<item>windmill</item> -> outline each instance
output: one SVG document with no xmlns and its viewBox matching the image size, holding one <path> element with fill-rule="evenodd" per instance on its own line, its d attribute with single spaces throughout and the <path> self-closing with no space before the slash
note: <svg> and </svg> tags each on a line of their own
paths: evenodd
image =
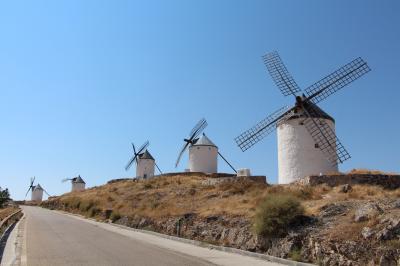
<svg viewBox="0 0 400 266">
<path fill-rule="evenodd" d="M 31 199 L 33 201 L 41 202 L 43 197 L 43 192 L 44 192 L 50 197 L 49 193 L 40 186 L 40 184 L 34 185 L 35 177 L 32 177 L 30 183 L 27 193 L 26 191 L 25 200 L 30 190 L 32 192 Z"/>
<path fill-rule="evenodd" d="M 126 171 L 130 168 L 133 163 L 136 162 L 136 178 L 150 178 L 154 176 L 155 168 L 156 167 L 160 173 L 161 175 L 162 173 L 160 169 L 156 163 L 154 158 L 153 157 L 147 149 L 149 145 L 149 141 L 147 141 L 139 148 L 137 152 L 135 146 L 132 142 L 132 146 L 134 154 L 133 156 L 125 168 Z"/>
<path fill-rule="evenodd" d="M 78 177 L 70 178 L 66 178 L 62 180 L 63 183 L 69 181 L 71 181 L 71 192 L 77 191 L 81 191 L 85 190 L 85 186 L 86 184 L 84 180 L 82 179 L 80 175 L 76 176 Z"/>
<path fill-rule="evenodd" d="M 184 139 L 185 144 L 183 146 L 179 154 L 176 162 L 175 167 L 177 167 L 184 152 L 189 148 L 189 168 L 190 172 L 194 172 L 217 173 L 217 159 L 218 155 L 224 160 L 235 173 L 238 173 L 235 169 L 225 158 L 218 150 L 218 147 L 204 134 L 200 137 L 198 137 L 202 132 L 208 124 L 205 119 L 201 119 L 195 126 L 189 134 L 189 137 Z"/>
<path fill-rule="evenodd" d="M 342 88 L 371 70 L 363 59 L 357 58 L 304 90 L 302 94 L 298 95 L 301 90 L 288 71 L 277 52 L 272 52 L 263 56 L 263 60 L 272 78 L 284 96 L 293 95 L 295 99 L 295 105 L 290 107 L 282 107 L 234 139 L 241 150 L 245 151 L 261 140 L 277 127 L 278 143 L 278 157 L 279 183 L 290 183 L 300 178 L 310 175 L 338 171 L 338 164 L 350 158 L 350 155 L 336 136 L 334 119 L 316 105 L 321 102 Z"/>
</svg>

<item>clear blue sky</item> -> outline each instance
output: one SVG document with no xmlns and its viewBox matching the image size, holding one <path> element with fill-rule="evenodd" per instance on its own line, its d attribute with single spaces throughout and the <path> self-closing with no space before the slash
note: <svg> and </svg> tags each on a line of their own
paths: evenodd
<svg viewBox="0 0 400 266">
<path fill-rule="evenodd" d="M 281 106 L 293 103 L 293 98 L 282 96 L 267 73 L 260 57 L 267 52 L 277 50 L 299 85 L 305 88 L 359 55 L 368 62 L 373 71 L 323 102 L 320 106 L 336 119 L 338 136 L 354 158 L 340 166 L 343 171 L 355 168 L 368 168 L 399 172 L 400 159 L 399 124 L 400 32 L 400 1 L 140 1 L 3 1 L 0 5 L 0 109 L 1 119 L 0 142 L 0 186 L 9 188 L 14 198 L 23 199 L 30 176 L 36 176 L 38 181 L 52 194 L 60 194 L 70 190 L 70 184 L 61 184 L 60 179 L 80 174 L 90 186 L 100 185 L 111 179 L 134 176 L 134 167 L 128 173 L 123 169 L 131 154 L 131 140 L 139 145 L 149 138 L 151 144 L 149 149 L 164 172 L 175 171 L 174 164 L 182 140 L 200 118 L 205 117 L 210 125 L 205 131 L 236 168 L 247 167 L 255 174 L 266 175 L 271 183 L 277 180 L 276 132 L 243 154 L 232 139 Z M 187 160 L 186 154 L 178 170 L 184 170 Z M 220 171 L 229 171 L 228 167 L 220 160 Z"/>
</svg>

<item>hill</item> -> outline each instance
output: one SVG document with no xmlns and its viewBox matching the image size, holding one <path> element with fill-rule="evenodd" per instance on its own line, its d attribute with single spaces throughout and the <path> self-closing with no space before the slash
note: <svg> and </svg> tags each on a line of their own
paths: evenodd
<svg viewBox="0 0 400 266">
<path fill-rule="evenodd" d="M 136 181 L 128 180 L 121 180 L 80 192 L 68 193 L 61 196 L 52 198 L 42 203 L 43 207 L 62 210 L 87 216 L 95 219 L 202 241 L 214 244 L 229 246 L 276 256 L 326 265 L 393 265 L 388 263 L 398 263 L 400 255 L 400 189 L 377 184 L 361 184 L 329 186 L 325 183 L 314 185 L 269 185 L 245 179 L 221 183 L 209 182 L 212 177 L 202 174 L 182 174 L 162 176 L 153 179 Z M 260 234 L 255 225 L 256 221 L 262 221 L 261 226 L 270 226 L 281 229 L 279 234 Z M 298 202 L 297 212 L 290 215 L 289 208 L 294 208 Z M 288 201 L 294 203 L 288 207 Z M 359 178 L 363 173 L 357 173 Z M 289 197 L 290 201 L 284 200 Z"/>
</svg>

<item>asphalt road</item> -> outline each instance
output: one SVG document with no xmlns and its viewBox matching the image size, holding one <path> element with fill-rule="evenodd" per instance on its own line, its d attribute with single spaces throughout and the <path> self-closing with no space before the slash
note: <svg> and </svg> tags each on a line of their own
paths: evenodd
<svg viewBox="0 0 400 266">
<path fill-rule="evenodd" d="M 200 247 L 126 229 L 122 229 L 111 225 L 87 220 L 36 207 L 22 207 L 26 217 L 23 221 L 24 233 L 23 231 L 22 265 L 34 266 L 38 265 L 49 266 L 75 265 L 73 266 L 86 265 L 160 265 L 194 265 L 279 265 L 254 258 Z"/>
</svg>

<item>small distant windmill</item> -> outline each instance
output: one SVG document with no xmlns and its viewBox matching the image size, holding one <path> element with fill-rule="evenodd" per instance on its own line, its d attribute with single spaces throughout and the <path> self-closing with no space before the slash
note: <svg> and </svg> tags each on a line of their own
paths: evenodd
<svg viewBox="0 0 400 266">
<path fill-rule="evenodd" d="M 70 179 L 71 183 L 71 192 L 77 191 L 81 191 L 85 190 L 85 184 L 86 184 L 84 180 L 82 179 L 80 175 L 76 176 L 78 177 L 70 178 L 66 178 L 62 180 L 63 183 L 69 181 Z"/>
<path fill-rule="evenodd" d="M 147 149 L 149 145 L 149 141 L 147 141 L 139 148 L 137 152 L 135 146 L 132 142 L 132 146 L 134 154 L 133 156 L 125 168 L 126 171 L 130 168 L 133 163 L 136 162 L 136 178 L 150 178 L 154 176 L 155 168 L 156 167 L 160 173 L 161 174 L 163 173 L 162 172 L 156 163 L 154 158 L 153 157 Z"/>
<path fill-rule="evenodd" d="M 32 202 L 33 201 L 41 202 L 43 197 L 43 192 L 44 192 L 50 197 L 49 193 L 40 186 L 40 184 L 36 185 L 37 186 L 33 185 L 35 180 L 35 177 L 32 177 L 30 183 L 27 193 L 26 191 L 25 199 L 29 192 L 30 191 L 32 191 L 31 198 Z"/>
<path fill-rule="evenodd" d="M 232 166 L 218 150 L 218 148 L 204 133 L 199 139 L 198 137 L 202 132 L 208 124 L 205 119 L 201 119 L 195 126 L 189 134 L 189 137 L 184 139 L 185 144 L 183 146 L 179 154 L 176 162 L 175 167 L 177 167 L 184 152 L 189 148 L 189 168 L 190 172 L 217 173 L 217 159 L 218 155 L 224 160 L 235 173 L 237 173 L 236 169 Z"/>
<path fill-rule="evenodd" d="M 284 96 L 293 95 L 296 101 L 294 106 L 281 108 L 239 136 L 234 139 L 243 152 L 247 150 L 277 128 L 278 134 L 278 157 L 279 183 L 290 183 L 300 178 L 310 175 L 338 171 L 338 164 L 350 158 L 349 154 L 336 136 L 334 119 L 319 108 L 317 104 L 353 81 L 370 71 L 369 67 L 363 59 L 359 58 L 355 59 L 306 89 L 303 95 L 295 95 L 302 91 L 289 73 L 277 52 L 267 53 L 263 58 L 265 64 L 274 81 Z"/>
</svg>

